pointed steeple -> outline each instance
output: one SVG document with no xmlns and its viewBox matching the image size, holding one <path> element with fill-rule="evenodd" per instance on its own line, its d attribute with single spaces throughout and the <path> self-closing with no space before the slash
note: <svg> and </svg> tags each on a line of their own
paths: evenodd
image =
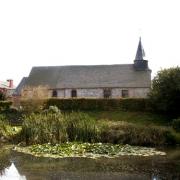
<svg viewBox="0 0 180 180">
<path fill-rule="evenodd" d="M 141 37 L 140 37 L 138 46 L 135 59 L 134 62 L 134 66 L 135 70 L 139 71 L 143 71 L 148 69 L 148 61 L 146 60 L 144 60 L 145 54 L 144 50 L 142 46 L 141 39 Z"/>
<path fill-rule="evenodd" d="M 141 42 L 141 36 L 139 39 L 139 42 L 136 54 L 135 60 L 144 60 L 143 57 L 145 57 L 145 53 Z"/>
</svg>

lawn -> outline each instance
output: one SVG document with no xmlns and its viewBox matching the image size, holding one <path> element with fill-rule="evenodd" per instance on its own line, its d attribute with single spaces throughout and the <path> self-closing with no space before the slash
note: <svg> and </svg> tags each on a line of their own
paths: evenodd
<svg viewBox="0 0 180 180">
<path fill-rule="evenodd" d="M 140 112 L 135 112 L 117 111 L 93 111 L 89 112 L 85 112 L 91 117 L 94 118 L 99 121 L 104 120 L 102 121 L 106 120 L 115 122 L 122 121 L 132 123 L 138 125 L 149 125 L 164 126 L 168 126 L 169 124 L 166 117 L 162 116 L 163 115 L 158 115 L 150 113 Z"/>
</svg>

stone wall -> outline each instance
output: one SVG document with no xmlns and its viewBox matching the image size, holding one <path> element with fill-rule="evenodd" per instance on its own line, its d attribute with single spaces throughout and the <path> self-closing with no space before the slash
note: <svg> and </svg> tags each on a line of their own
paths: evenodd
<svg viewBox="0 0 180 180">
<path fill-rule="evenodd" d="M 147 97 L 147 95 L 150 89 L 148 88 L 112 88 L 111 90 L 112 96 L 110 97 L 115 98 L 121 98 L 122 96 L 122 90 L 128 90 L 129 97 L 132 98 L 143 98 Z M 89 88 L 90 89 L 75 89 L 77 92 L 77 97 L 80 98 L 103 98 L 103 88 L 96 88 L 98 89 L 92 88 L 93 89 Z M 61 98 L 71 98 L 71 93 L 72 89 L 63 89 L 61 90 L 57 90 L 58 97 Z M 50 98 L 52 94 L 52 90 L 50 90 L 49 92 L 49 96 Z"/>
</svg>

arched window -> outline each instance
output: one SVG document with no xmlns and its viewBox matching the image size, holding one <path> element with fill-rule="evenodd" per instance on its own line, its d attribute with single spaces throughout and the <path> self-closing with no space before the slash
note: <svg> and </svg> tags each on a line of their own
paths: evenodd
<svg viewBox="0 0 180 180">
<path fill-rule="evenodd" d="M 57 90 L 53 90 L 52 93 L 52 97 L 57 97 Z"/>
<path fill-rule="evenodd" d="M 103 95 L 104 93 L 104 98 L 110 98 L 111 96 L 111 89 L 107 88 L 105 90 L 104 88 Z"/>
<path fill-rule="evenodd" d="M 72 90 L 71 93 L 71 97 L 73 98 L 77 97 L 77 91 L 76 90 Z"/>
</svg>

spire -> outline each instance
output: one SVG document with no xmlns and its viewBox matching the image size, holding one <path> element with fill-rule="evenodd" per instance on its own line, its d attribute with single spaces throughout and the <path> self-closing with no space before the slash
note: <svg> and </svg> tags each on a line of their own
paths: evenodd
<svg viewBox="0 0 180 180">
<path fill-rule="evenodd" d="M 145 57 L 145 53 L 143 48 L 142 45 L 141 41 L 141 37 L 140 36 L 139 41 L 138 47 L 136 55 L 135 60 L 144 60 L 143 57 Z"/>
</svg>

